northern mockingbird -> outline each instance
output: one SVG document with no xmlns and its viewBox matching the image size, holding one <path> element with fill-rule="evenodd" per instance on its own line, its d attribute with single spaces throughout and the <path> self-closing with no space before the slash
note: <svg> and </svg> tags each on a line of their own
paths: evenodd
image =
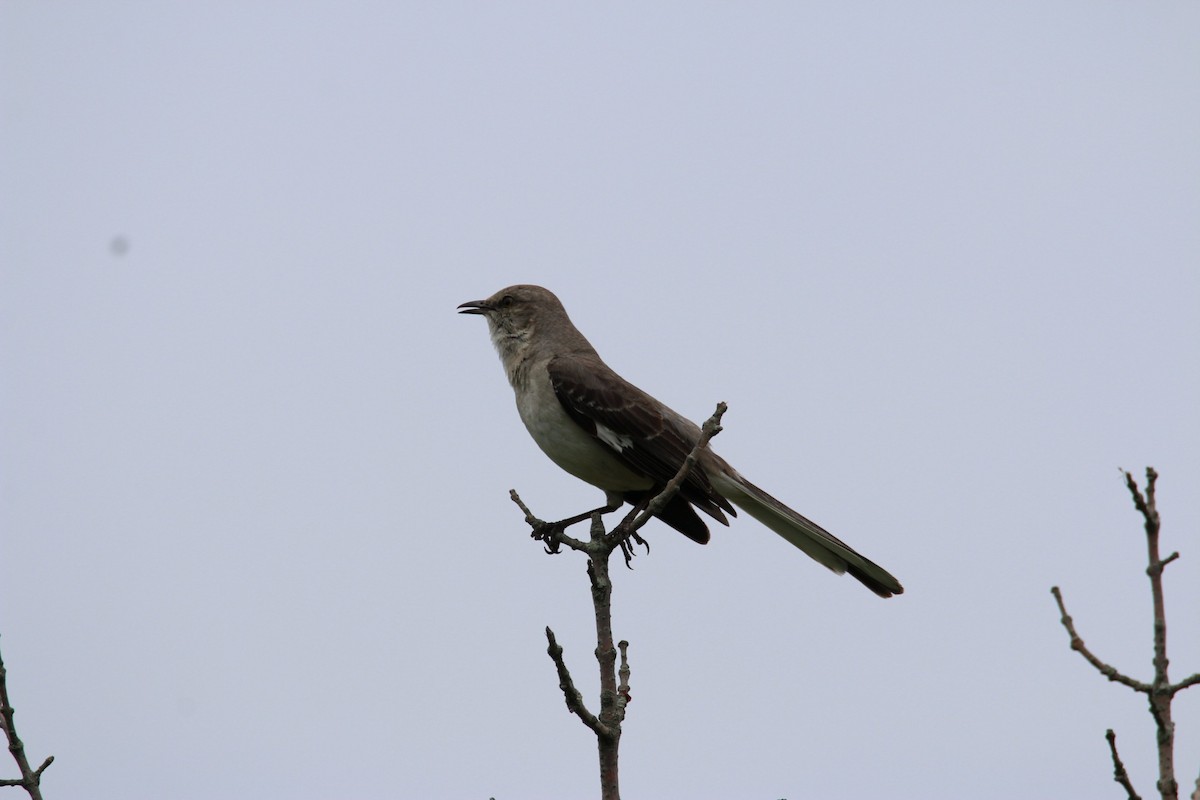
<svg viewBox="0 0 1200 800">
<path fill-rule="evenodd" d="M 514 391 L 519 415 L 535 442 L 550 459 L 567 472 L 603 490 L 611 510 L 652 497 L 676 474 L 700 437 L 700 427 L 614 373 L 572 323 L 559 299 L 545 287 L 515 284 L 484 300 L 462 303 L 460 313 L 483 315 Z M 882 598 L 902 593 L 904 588 L 890 573 L 856 552 L 840 540 L 751 483 L 711 449 L 704 450 L 675 497 L 658 516 L 661 520 L 698 543 L 709 541 L 709 530 L 695 508 L 728 526 L 725 512 L 736 516 L 734 504 L 835 573 L 849 573 Z"/>
</svg>

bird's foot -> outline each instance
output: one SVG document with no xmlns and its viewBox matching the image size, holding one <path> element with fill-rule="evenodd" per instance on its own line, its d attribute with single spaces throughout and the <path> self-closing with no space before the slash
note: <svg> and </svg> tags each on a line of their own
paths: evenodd
<svg viewBox="0 0 1200 800">
<path fill-rule="evenodd" d="M 649 554 L 650 548 L 649 543 L 635 531 L 631 530 L 627 531 L 623 531 L 619 527 L 613 534 L 622 552 L 627 568 L 632 569 L 632 561 L 636 554 L 634 548 L 634 544 L 640 544 L 645 548 L 646 554 Z"/>
<path fill-rule="evenodd" d="M 529 522 L 532 528 L 531 538 L 543 543 L 546 554 L 557 554 L 561 552 L 562 541 L 561 536 L 565 527 L 561 521 L 552 523 L 534 519 Z"/>
</svg>

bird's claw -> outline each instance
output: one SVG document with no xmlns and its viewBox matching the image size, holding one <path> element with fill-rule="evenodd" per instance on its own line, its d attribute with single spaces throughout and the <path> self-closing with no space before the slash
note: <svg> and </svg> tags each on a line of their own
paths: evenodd
<svg viewBox="0 0 1200 800">
<path fill-rule="evenodd" d="M 645 547 L 647 556 L 650 551 L 649 543 L 634 530 L 624 531 L 618 529 L 614 534 L 618 539 L 617 543 L 621 550 L 627 567 L 632 569 L 632 561 L 636 554 L 634 547 L 634 543 L 640 544 Z"/>
<path fill-rule="evenodd" d="M 539 520 L 534 520 L 530 523 L 532 527 L 531 538 L 543 543 L 545 552 L 549 554 L 557 554 L 561 552 L 562 542 L 560 538 L 563 529 L 560 523 L 549 523 Z"/>
</svg>

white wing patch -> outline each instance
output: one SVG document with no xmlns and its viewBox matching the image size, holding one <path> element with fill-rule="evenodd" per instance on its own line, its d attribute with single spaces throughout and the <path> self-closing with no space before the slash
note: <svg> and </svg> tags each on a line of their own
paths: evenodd
<svg viewBox="0 0 1200 800">
<path fill-rule="evenodd" d="M 611 429 L 596 421 L 596 435 L 600 440 L 613 449 L 620 452 L 631 447 L 633 443 L 632 439 L 627 436 L 619 434 Z"/>
</svg>

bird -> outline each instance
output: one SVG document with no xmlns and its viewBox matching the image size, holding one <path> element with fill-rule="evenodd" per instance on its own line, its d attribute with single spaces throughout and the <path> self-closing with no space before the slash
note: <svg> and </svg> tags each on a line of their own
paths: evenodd
<svg viewBox="0 0 1200 800">
<path fill-rule="evenodd" d="M 491 337 L 515 395 L 518 414 L 536 444 L 562 470 L 604 491 L 610 511 L 627 502 L 635 505 L 656 495 L 678 472 L 702 435 L 700 427 L 612 371 L 572 322 L 558 297 L 542 286 L 523 284 L 506 287 L 485 299 L 459 304 L 459 313 L 485 316 Z M 750 482 L 709 447 L 705 448 L 673 499 L 657 515 L 661 521 L 701 545 L 709 541 L 710 531 L 696 509 L 727 527 L 738 507 L 818 562 L 838 574 L 848 573 L 882 598 L 902 594 L 904 588 L 894 576 L 822 528 Z"/>
</svg>

